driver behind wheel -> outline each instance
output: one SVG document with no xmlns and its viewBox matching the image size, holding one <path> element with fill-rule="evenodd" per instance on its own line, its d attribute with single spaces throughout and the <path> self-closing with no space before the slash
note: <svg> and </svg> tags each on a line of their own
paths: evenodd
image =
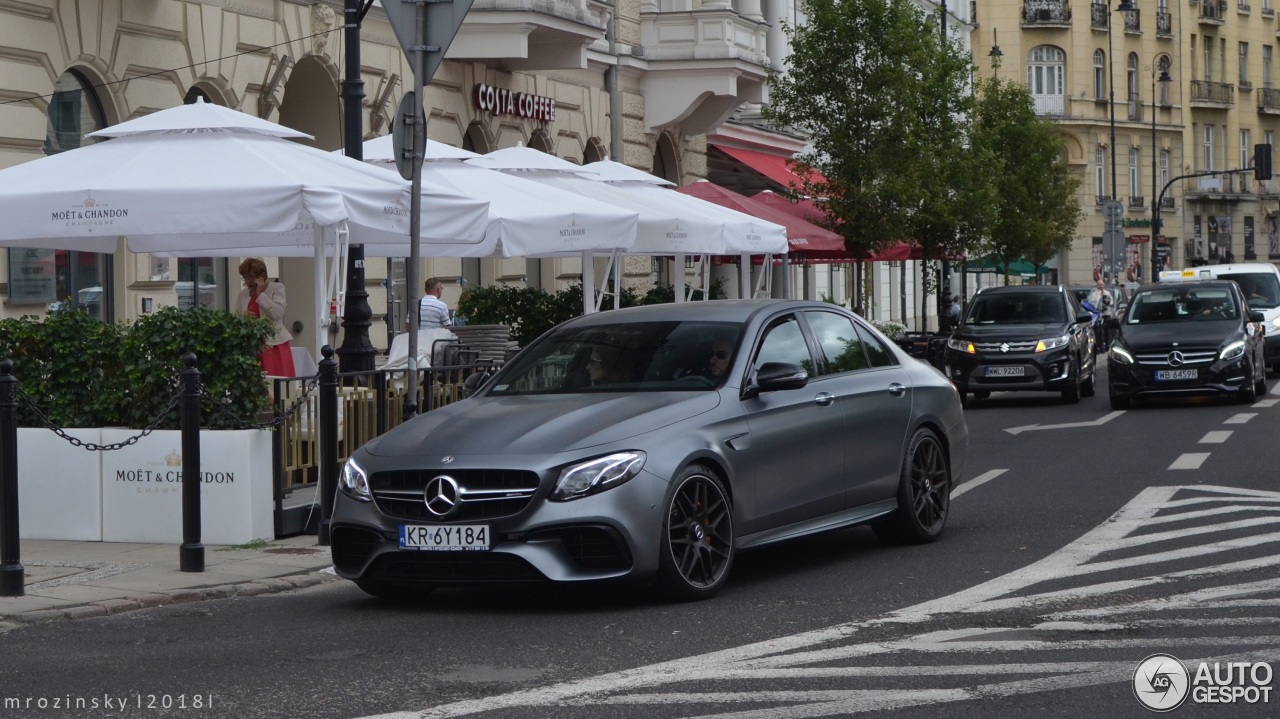
<svg viewBox="0 0 1280 719">
<path fill-rule="evenodd" d="M 717 379 L 723 376 L 730 364 L 733 350 L 731 343 L 728 340 L 722 339 L 713 340 L 708 361 L 708 376 Z"/>
</svg>

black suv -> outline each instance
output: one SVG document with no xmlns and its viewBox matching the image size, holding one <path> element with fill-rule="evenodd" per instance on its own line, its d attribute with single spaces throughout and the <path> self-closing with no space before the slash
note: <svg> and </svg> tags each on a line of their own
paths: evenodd
<svg viewBox="0 0 1280 719">
<path fill-rule="evenodd" d="M 1135 293 L 1124 316 L 1108 321 L 1116 337 L 1108 354 L 1109 395 L 1112 408 L 1124 409 L 1137 397 L 1196 395 L 1230 395 L 1250 404 L 1266 392 L 1264 348 L 1262 331 L 1263 313 L 1249 309 L 1238 285 L 1234 281 L 1219 280 L 1145 285 Z"/>
<path fill-rule="evenodd" d="M 993 391 L 1059 391 L 1066 402 L 1074 403 L 1095 393 L 1094 332 L 1090 325 L 1092 317 L 1066 288 L 1046 286 L 988 287 L 973 298 L 960 324 L 948 340 L 944 358 L 944 371 L 967 403 L 970 394 L 976 399 L 984 399 Z"/>
</svg>

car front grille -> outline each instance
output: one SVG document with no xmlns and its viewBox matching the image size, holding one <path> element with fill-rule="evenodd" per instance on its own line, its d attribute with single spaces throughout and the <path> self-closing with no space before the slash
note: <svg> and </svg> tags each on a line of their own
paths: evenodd
<svg viewBox="0 0 1280 719">
<path fill-rule="evenodd" d="M 381 512 L 393 518 L 410 521 L 461 522 L 498 519 L 515 515 L 527 507 L 539 485 L 539 478 L 536 473 L 524 470 L 487 470 L 464 469 L 460 470 L 407 470 L 379 472 L 370 475 L 369 482 L 376 505 Z M 456 509 L 442 518 L 428 510 L 424 491 L 430 479 L 446 474 L 458 483 L 459 493 Z"/>
<path fill-rule="evenodd" d="M 1175 365 L 1170 363 L 1171 351 L 1136 353 L 1135 358 L 1139 364 L 1147 366 L 1174 367 L 1193 367 L 1210 364 L 1216 359 L 1218 352 L 1217 348 L 1210 350 L 1178 350 L 1182 356 L 1181 364 Z"/>
<path fill-rule="evenodd" d="M 1019 341 L 997 342 L 975 342 L 974 345 L 976 351 L 980 353 L 994 354 L 1032 352 L 1036 347 L 1038 340 L 1036 341 Z M 1007 350 L 1001 349 L 1007 345 Z"/>
</svg>

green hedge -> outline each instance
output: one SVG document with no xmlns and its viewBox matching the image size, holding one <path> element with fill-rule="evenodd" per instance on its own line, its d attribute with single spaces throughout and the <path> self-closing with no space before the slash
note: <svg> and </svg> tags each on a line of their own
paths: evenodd
<svg viewBox="0 0 1280 719">
<path fill-rule="evenodd" d="M 500 324 L 511 328 L 511 339 L 523 347 L 554 326 L 582 314 L 583 292 L 581 284 L 575 284 L 552 295 L 542 289 L 501 285 L 467 288 L 460 297 L 457 314 L 473 325 Z M 658 284 L 642 295 L 632 288 L 624 288 L 620 295 L 620 306 L 624 308 L 639 305 L 670 303 L 674 301 L 674 287 L 669 285 Z M 717 279 L 713 283 L 710 293 L 711 299 L 724 299 L 723 281 Z M 605 303 L 606 309 L 613 309 L 613 301 L 609 297 Z M 702 300 L 702 290 L 694 292 L 694 300 Z"/>
<path fill-rule="evenodd" d="M 267 403 L 267 387 L 257 355 L 274 332 L 269 320 L 204 308 L 183 311 L 170 306 L 130 324 L 109 324 L 96 319 L 68 304 L 42 319 L 32 316 L 0 320 L 0 357 L 14 360 L 13 373 L 25 393 L 57 427 L 117 427 L 142 428 L 150 424 L 179 392 L 183 354 L 194 352 L 205 390 L 235 416 L 248 420 Z M 212 401 L 202 397 L 203 427 L 230 428 L 235 423 L 214 409 Z M 42 426 L 34 412 L 21 400 L 18 409 L 20 426 Z M 165 418 L 160 428 L 178 429 L 180 417 L 176 409 Z"/>
</svg>

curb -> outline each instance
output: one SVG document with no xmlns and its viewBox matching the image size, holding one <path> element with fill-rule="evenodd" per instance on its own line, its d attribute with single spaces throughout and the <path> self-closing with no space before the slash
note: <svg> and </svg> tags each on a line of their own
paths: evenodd
<svg viewBox="0 0 1280 719">
<path fill-rule="evenodd" d="M 141 609 L 217 599 L 255 596 L 278 593 L 317 585 L 337 579 L 336 575 L 327 575 L 318 569 L 309 573 L 275 578 L 264 578 L 236 584 L 174 590 L 168 593 L 149 593 L 126 598 L 107 599 L 89 603 L 53 609 L 34 610 L 0 617 L 0 632 L 25 625 L 46 623 L 61 620 L 69 620 L 108 616 Z"/>
</svg>

